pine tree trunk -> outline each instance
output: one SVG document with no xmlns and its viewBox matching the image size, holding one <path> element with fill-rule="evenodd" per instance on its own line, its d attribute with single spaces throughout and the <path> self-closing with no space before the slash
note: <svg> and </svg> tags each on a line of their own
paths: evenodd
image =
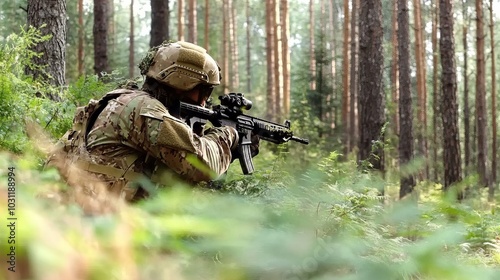
<svg viewBox="0 0 500 280">
<path fill-rule="evenodd" d="M 417 76 L 417 116 L 418 122 L 417 129 L 418 151 L 419 155 L 424 158 L 426 165 L 425 171 L 421 173 L 420 179 L 425 180 L 427 177 L 428 169 L 427 160 L 428 156 L 427 145 L 427 120 L 426 116 L 427 112 L 426 95 L 427 97 L 426 86 L 425 53 L 425 47 L 423 37 L 423 30 L 421 10 L 421 0 L 413 0 L 414 8 L 414 14 L 415 52 Z"/>
<path fill-rule="evenodd" d="M 329 11 L 329 16 L 330 40 L 330 44 L 331 66 L 332 87 L 332 91 L 327 95 L 327 99 L 326 101 L 329 115 L 327 119 L 330 124 L 330 128 L 329 135 L 331 135 L 336 127 L 337 116 L 336 115 L 337 107 L 339 106 L 334 106 L 333 103 L 337 98 L 337 86 L 336 63 L 336 55 L 337 37 L 335 21 L 334 16 L 334 1 L 328 1 Z"/>
<path fill-rule="evenodd" d="M 350 142 L 349 146 L 351 150 L 357 145 L 358 133 L 358 119 L 357 112 L 358 108 L 357 104 L 359 84 L 358 83 L 358 64 L 359 66 L 358 57 L 359 42 L 358 31 L 358 14 L 359 0 L 352 0 L 351 25 L 351 51 L 350 55 L 351 59 L 350 76 L 350 100 L 349 119 L 350 127 L 349 125 Z"/>
<path fill-rule="evenodd" d="M 151 0 L 151 20 L 150 43 L 150 47 L 158 46 L 159 45 L 170 38 L 169 31 L 170 14 L 169 9 L 169 1 L 161 0 Z"/>
<path fill-rule="evenodd" d="M 231 76 L 231 91 L 238 91 L 240 86 L 239 83 L 239 56 L 238 47 L 236 19 L 235 9 L 234 5 L 233 0 L 229 0 L 229 16 L 230 24 L 229 29 L 230 33 L 231 67 L 232 67 Z"/>
<path fill-rule="evenodd" d="M 129 39 L 130 37 L 129 44 L 129 78 L 132 79 L 134 78 L 135 64 L 135 57 L 134 52 L 135 48 L 134 43 L 135 39 L 134 28 L 134 0 L 131 0 L 130 5 L 130 31 Z"/>
<path fill-rule="evenodd" d="M 391 86 L 392 98 L 394 109 L 392 120 L 393 133 L 399 136 L 399 78 L 398 47 L 398 0 L 393 0 L 392 28 L 392 51 L 391 74 Z"/>
<path fill-rule="evenodd" d="M 85 72 L 84 63 L 84 48 L 85 36 L 84 32 L 83 11 L 83 0 L 78 0 L 78 40 L 77 61 L 77 66 L 78 74 L 79 76 L 83 76 Z"/>
<path fill-rule="evenodd" d="M 376 170 L 384 171 L 384 151 L 383 146 L 384 140 L 383 129 L 385 122 L 384 109 L 384 96 L 382 88 L 383 52 L 382 39 L 383 41 L 382 14 L 382 7 L 381 0 L 365 0 L 360 2 L 360 15 L 359 36 L 360 40 L 359 47 L 359 61 L 360 65 L 359 72 L 360 83 L 359 94 L 359 117 L 360 119 L 359 160 L 368 160 L 372 168 Z"/>
<path fill-rule="evenodd" d="M 204 22 L 205 20 L 204 33 L 204 40 L 205 46 L 204 46 L 208 53 L 209 51 L 209 9 L 210 7 L 209 0 L 206 0 L 205 3 L 205 17 Z"/>
<path fill-rule="evenodd" d="M 275 88 L 274 67 L 273 69 L 275 59 L 274 56 L 274 35 L 273 16 L 274 10 L 272 5 L 272 1 L 266 1 L 266 45 L 267 67 L 267 106 L 266 115 L 267 119 L 272 120 L 274 119 L 274 114 L 273 110 L 275 102 Z"/>
<path fill-rule="evenodd" d="M 310 17 L 309 26 L 309 59 L 310 81 L 310 85 L 309 87 L 311 91 L 315 91 L 316 89 L 316 69 L 315 46 L 315 34 L 314 30 L 315 26 L 314 21 L 315 23 L 314 8 L 314 0 L 310 0 L 309 5 L 309 13 Z"/>
<path fill-rule="evenodd" d="M 283 80 L 283 115 L 288 118 L 290 113 L 290 71 L 291 67 L 290 62 L 289 39 L 290 34 L 289 13 L 289 7 L 288 0 L 280 0 L 280 7 L 281 24 L 282 28 L 281 30 L 282 46 L 282 50 Z"/>
<path fill-rule="evenodd" d="M 464 66 L 464 77 L 463 75 L 464 83 L 464 93 L 463 97 L 464 111 L 464 160 L 465 170 L 464 172 L 467 176 L 471 163 L 471 147 L 470 118 L 469 92 L 468 60 L 468 52 L 464 51 L 463 54 Z M 468 42 L 467 38 L 468 34 L 469 17 L 467 14 L 467 0 L 463 0 L 462 5 L 462 12 L 464 17 L 463 22 L 462 37 L 463 35 L 462 41 L 464 50 L 468 50 Z"/>
<path fill-rule="evenodd" d="M 438 66 L 438 44 L 437 33 L 439 13 L 439 0 L 433 0 L 434 2 L 433 12 L 432 31 L 432 46 L 433 56 L 432 60 L 433 70 L 432 82 L 433 90 L 432 88 L 433 94 L 433 144 L 434 180 L 436 182 L 438 182 L 440 177 L 438 164 L 439 164 L 438 152 L 441 142 L 438 142 L 439 127 L 439 123 L 438 121 L 440 112 L 439 107 L 440 94 L 438 74 L 439 73 Z"/>
<path fill-rule="evenodd" d="M 487 158 L 488 154 L 487 149 L 487 121 L 486 114 L 485 81 L 485 69 L 484 40 L 485 42 L 484 24 L 483 5 L 482 0 L 476 0 L 476 21 L 477 25 L 476 30 L 476 49 L 477 53 L 476 64 L 476 114 L 477 138 L 477 146 L 478 152 L 477 156 L 478 162 L 478 172 L 482 186 L 488 186 L 487 163 Z"/>
<path fill-rule="evenodd" d="M 189 0 L 188 7 L 188 35 L 188 41 L 192 43 L 197 44 L 197 15 L 196 17 L 197 12 L 196 7 L 196 0 Z"/>
<path fill-rule="evenodd" d="M 491 82 L 492 88 L 491 92 L 492 94 L 491 98 L 492 122 L 492 153 L 491 182 L 489 185 L 489 193 L 488 198 L 490 202 L 494 200 L 494 194 L 496 185 L 497 161 L 497 132 L 496 109 L 496 69 L 495 64 L 496 60 L 495 53 L 494 28 L 493 7 L 493 1 L 489 0 L 489 4 L 490 26 L 489 24 L 490 32 L 491 61 Z"/>
<path fill-rule="evenodd" d="M 453 17 L 452 0 L 440 0 L 440 40 L 439 38 L 440 45 L 441 65 L 442 71 L 441 82 L 442 90 L 441 107 L 443 127 L 443 152 L 444 174 L 444 189 L 448 190 L 452 184 L 461 181 L 461 158 L 459 137 L 458 124 L 457 84 L 455 58 L 453 24 Z M 462 194 L 459 194 L 459 198 L 462 198 Z"/>
<path fill-rule="evenodd" d="M 252 88 L 251 82 L 252 80 L 251 69 L 251 36 L 250 15 L 250 9 L 249 0 L 246 0 L 246 35 L 247 33 L 246 40 L 246 62 L 247 82 L 246 80 L 247 86 L 247 92 L 251 92 Z"/>
<path fill-rule="evenodd" d="M 185 22 L 184 17 L 184 1 L 182 0 L 177 0 L 178 10 L 177 17 L 178 15 L 178 39 L 179 41 L 183 41 L 185 40 L 184 35 L 184 26 Z"/>
<path fill-rule="evenodd" d="M 282 52 L 283 50 L 281 36 L 282 35 L 280 11 L 279 7 L 280 1 L 278 0 L 272 0 L 274 5 L 274 35 L 274 52 L 275 62 L 274 66 L 275 78 L 275 104 L 274 102 L 275 121 L 279 121 L 283 114 L 282 110 L 283 108 L 282 104 L 283 94 L 283 61 Z"/>
<path fill-rule="evenodd" d="M 344 16 L 343 43 L 343 63 L 342 70 L 343 79 L 342 86 L 343 84 L 342 113 L 342 117 L 343 141 L 345 146 L 344 149 L 344 153 L 346 157 L 351 148 L 349 145 L 351 143 L 350 138 L 350 133 L 349 110 L 350 106 L 349 81 L 349 27 L 350 20 L 349 3 L 348 0 L 344 0 Z"/>
<path fill-rule="evenodd" d="M 413 158 L 414 147 L 413 146 L 413 116 L 412 107 L 410 58 L 409 49 L 410 45 L 409 32 L 409 15 L 408 2 L 405 0 L 398 0 L 398 43 L 399 81 L 400 88 L 399 105 L 399 121 L 400 125 L 399 144 L 399 164 L 401 169 L 410 163 Z M 412 193 L 415 186 L 415 180 L 412 174 L 401 176 L 400 183 L 400 199 L 411 193 Z"/>
<path fill-rule="evenodd" d="M 94 0 L 94 26 L 93 30 L 94 42 L 94 72 L 101 77 L 103 73 L 109 72 L 108 49 L 108 15 L 109 15 L 107 10 L 109 6 L 108 4 L 108 0 Z"/>
<path fill-rule="evenodd" d="M 222 9 L 223 13 L 222 20 L 223 20 L 222 27 L 222 79 L 223 94 L 229 94 L 230 81 L 229 52 L 229 40 L 228 35 L 229 31 L 228 8 L 228 0 L 222 0 Z"/>
<path fill-rule="evenodd" d="M 34 80 L 42 80 L 56 86 L 64 86 L 66 82 L 65 77 L 66 41 L 66 1 L 60 0 L 50 1 L 28 0 L 27 9 L 27 22 L 28 26 L 32 26 L 39 29 L 43 35 L 50 35 L 53 37 L 30 48 L 35 52 L 41 53 L 41 57 L 33 57 L 32 62 L 37 65 L 44 66 L 44 72 L 37 69 L 26 69 L 26 74 L 32 75 Z M 50 99 L 59 100 L 59 96 L 49 95 Z M 43 28 L 40 28 L 43 24 L 47 25 Z"/>
</svg>

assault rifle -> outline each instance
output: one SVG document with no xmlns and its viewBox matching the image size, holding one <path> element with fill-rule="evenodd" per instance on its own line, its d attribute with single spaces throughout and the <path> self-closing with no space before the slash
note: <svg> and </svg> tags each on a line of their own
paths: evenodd
<svg viewBox="0 0 500 280">
<path fill-rule="evenodd" d="M 278 124 L 244 114 L 242 110 L 249 110 L 252 106 L 252 102 L 244 97 L 242 93 L 230 93 L 229 95 L 219 96 L 220 101 L 220 105 L 215 105 L 210 109 L 182 102 L 181 103 L 181 115 L 194 130 L 198 129 L 207 123 L 207 121 L 211 122 L 215 127 L 226 126 L 234 127 L 238 132 L 240 136 L 240 142 L 238 146 L 239 161 L 244 174 L 253 174 L 254 168 L 251 153 L 251 141 L 252 133 L 257 135 L 263 140 L 277 144 L 281 144 L 290 141 L 295 141 L 304 144 L 308 144 L 309 140 L 294 136 L 290 128 L 290 121 L 286 120 L 283 125 Z"/>
</svg>

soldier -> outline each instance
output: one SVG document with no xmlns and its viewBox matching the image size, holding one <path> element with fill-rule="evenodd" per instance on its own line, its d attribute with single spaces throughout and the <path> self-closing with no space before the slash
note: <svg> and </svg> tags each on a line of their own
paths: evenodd
<svg viewBox="0 0 500 280">
<path fill-rule="evenodd" d="M 163 44 L 150 50 L 139 66 L 142 75 L 146 77 L 141 90 L 133 86 L 108 92 L 100 101 L 91 100 L 88 106 L 77 108 L 72 129 L 63 136 L 60 142 L 67 153 L 69 160 L 79 168 L 95 174 L 106 183 L 111 192 L 131 202 L 148 196 L 147 191 L 133 183 L 143 175 L 155 183 L 166 186 L 175 176 L 192 183 L 211 180 L 214 173 L 217 177 L 226 172 L 232 160 L 232 154 L 237 146 L 239 139 L 237 131 L 231 127 L 210 128 L 201 135 L 197 135 L 180 117 L 180 101 L 204 106 L 214 87 L 220 84 L 221 77 L 219 65 L 202 47 L 186 42 L 177 42 Z M 258 148 L 258 139 L 255 144 Z"/>
</svg>

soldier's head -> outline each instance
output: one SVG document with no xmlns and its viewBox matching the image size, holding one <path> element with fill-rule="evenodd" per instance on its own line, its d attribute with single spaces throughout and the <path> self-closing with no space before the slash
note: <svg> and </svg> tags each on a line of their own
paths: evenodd
<svg viewBox="0 0 500 280">
<path fill-rule="evenodd" d="M 142 75 L 146 75 L 145 90 L 151 91 L 153 84 L 157 84 L 167 88 L 166 94 L 175 94 L 180 100 L 184 100 L 193 103 L 202 104 L 210 95 L 214 87 L 220 84 L 221 78 L 220 68 L 214 59 L 203 48 L 191 43 L 179 41 L 175 43 L 165 43 L 151 49 L 142 61 L 139 66 Z M 154 86 L 158 89 L 158 85 Z"/>
</svg>

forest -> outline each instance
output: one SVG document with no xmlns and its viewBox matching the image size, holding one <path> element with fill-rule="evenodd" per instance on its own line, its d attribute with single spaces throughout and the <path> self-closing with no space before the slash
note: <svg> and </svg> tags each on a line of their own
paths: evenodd
<svg viewBox="0 0 500 280">
<path fill-rule="evenodd" d="M 0 2 L 0 222 L 1 279 L 373 279 L 500 279 L 500 198 L 498 176 L 497 56 L 499 0 L 120 0 L 10 0 Z M 145 81 L 138 67 L 150 48 L 167 41 L 187 41 L 203 47 L 219 64 L 223 78 L 212 94 L 213 99 L 231 93 L 243 93 L 254 105 L 246 114 L 281 124 L 289 119 L 294 135 L 310 140 L 308 145 L 291 142 L 278 145 L 261 140 L 259 154 L 254 158 L 255 172 L 245 176 L 237 162 L 232 163 L 226 174 L 207 183 L 191 185 L 179 180 L 159 188 L 149 180 L 138 181 L 150 194 L 150 198 L 131 204 L 101 192 L 90 194 L 85 189 L 102 187 L 102 182 L 92 180 L 71 165 L 47 167 L 45 161 L 60 139 L 72 126 L 76 109 L 130 82 L 140 85 Z"/>
</svg>

